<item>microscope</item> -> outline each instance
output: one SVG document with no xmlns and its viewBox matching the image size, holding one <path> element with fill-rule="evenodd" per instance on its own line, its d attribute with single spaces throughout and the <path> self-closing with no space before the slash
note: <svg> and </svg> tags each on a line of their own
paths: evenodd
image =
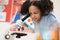
<svg viewBox="0 0 60 40">
<path fill-rule="evenodd" d="M 21 38 L 23 36 L 27 36 L 29 34 L 25 33 L 21 33 L 20 30 L 20 29 L 24 30 L 24 28 L 22 26 L 24 23 L 30 28 L 34 31 L 34 25 L 32 21 L 31 22 L 27 22 L 32 18 L 28 17 L 31 15 L 27 14 L 25 17 L 20 20 L 19 20 L 13 25 L 11 25 L 17 28 L 17 32 L 13 32 L 9 31 L 5 36 L 5 39 L 8 40 L 13 40 L 15 39 L 10 39 L 14 37 L 15 34 L 16 36 L 16 38 Z"/>
</svg>

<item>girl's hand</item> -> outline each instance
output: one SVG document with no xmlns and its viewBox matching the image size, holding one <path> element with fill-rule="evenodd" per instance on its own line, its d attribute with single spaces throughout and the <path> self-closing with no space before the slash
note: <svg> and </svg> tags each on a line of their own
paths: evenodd
<svg viewBox="0 0 60 40">
<path fill-rule="evenodd" d="M 23 26 L 24 30 L 20 29 L 20 32 L 25 32 L 30 33 L 34 33 L 34 31 L 30 28 L 28 28 L 24 23 Z"/>
</svg>

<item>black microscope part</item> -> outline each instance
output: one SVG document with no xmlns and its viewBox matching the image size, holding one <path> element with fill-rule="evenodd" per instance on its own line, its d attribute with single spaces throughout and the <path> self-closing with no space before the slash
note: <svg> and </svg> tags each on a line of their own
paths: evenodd
<svg viewBox="0 0 60 40">
<path fill-rule="evenodd" d="M 16 38 L 21 38 L 21 36 L 26 36 L 28 34 L 22 33 L 13 33 L 10 35 L 17 35 Z"/>
</svg>

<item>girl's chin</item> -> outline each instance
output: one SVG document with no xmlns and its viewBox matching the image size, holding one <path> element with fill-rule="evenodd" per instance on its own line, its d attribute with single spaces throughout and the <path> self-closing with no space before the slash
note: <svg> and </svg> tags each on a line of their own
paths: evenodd
<svg viewBox="0 0 60 40">
<path fill-rule="evenodd" d="M 33 21 L 38 22 L 37 20 L 33 20 Z"/>
<path fill-rule="evenodd" d="M 40 20 L 33 20 L 36 22 L 40 22 Z"/>
</svg>

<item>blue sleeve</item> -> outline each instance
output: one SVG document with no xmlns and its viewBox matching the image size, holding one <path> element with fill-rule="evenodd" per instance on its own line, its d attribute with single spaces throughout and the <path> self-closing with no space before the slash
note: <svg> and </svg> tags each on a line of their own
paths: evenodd
<svg viewBox="0 0 60 40">
<path fill-rule="evenodd" d="M 57 21 L 56 17 L 52 14 L 50 14 L 49 16 L 48 14 L 47 20 L 47 24 L 50 26 L 54 23 L 58 22 Z"/>
</svg>

